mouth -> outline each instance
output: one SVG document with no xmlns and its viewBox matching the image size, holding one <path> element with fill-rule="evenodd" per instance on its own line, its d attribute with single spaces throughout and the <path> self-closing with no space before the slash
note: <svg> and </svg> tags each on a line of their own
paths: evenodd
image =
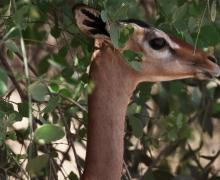
<svg viewBox="0 0 220 180">
<path fill-rule="evenodd" d="M 205 66 L 203 64 L 203 67 L 201 66 L 197 68 L 196 75 L 195 75 L 197 79 L 202 80 L 209 80 L 220 76 L 220 69 L 219 65 L 215 62 L 214 63 L 214 59 L 213 62 L 211 58 L 210 60 L 211 57 L 209 57 L 210 62 L 209 60 L 208 62 L 210 63 Z"/>
<path fill-rule="evenodd" d="M 212 79 L 216 77 L 219 77 L 220 75 L 220 68 L 218 67 L 219 68 L 215 68 L 217 69 L 213 71 L 203 70 L 202 70 L 196 73 L 196 78 L 198 78 L 200 80 L 208 80 Z"/>
<path fill-rule="evenodd" d="M 213 77 L 210 73 L 206 72 L 197 72 L 196 74 L 196 78 L 200 80 L 211 80 Z"/>
</svg>

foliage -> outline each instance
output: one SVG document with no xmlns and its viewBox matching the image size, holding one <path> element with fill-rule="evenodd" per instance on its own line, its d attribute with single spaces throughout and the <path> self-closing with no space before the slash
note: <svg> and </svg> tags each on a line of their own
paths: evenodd
<svg viewBox="0 0 220 180">
<path fill-rule="evenodd" d="M 110 0 L 84 1 L 77 0 L 73 2 L 61 0 L 32 0 L 2 0 L 0 10 L 0 21 L 1 27 L 0 32 L 1 42 L 0 59 L 1 63 L 0 71 L 0 174 L 3 179 L 7 176 L 17 179 L 27 179 L 32 176 L 41 179 L 58 179 L 57 172 L 62 179 L 78 179 L 78 171 L 68 170 L 62 164 L 67 161 L 75 162 L 79 171 L 83 168 L 84 161 L 75 149 L 76 144 L 84 148 L 85 144 L 88 118 L 87 113 L 87 95 L 92 92 L 94 85 L 89 81 L 88 72 L 92 50 L 92 42 L 79 32 L 74 24 L 71 7 L 78 3 L 86 3 L 94 7 L 102 9 L 101 15 L 103 20 L 113 22 L 110 31 L 111 38 L 115 47 L 121 47 L 132 32 L 132 28 L 124 29 L 119 29 L 116 23 L 117 19 L 135 18 L 144 20 L 144 10 L 136 0 Z M 204 153 L 204 148 L 209 148 L 208 139 L 216 138 L 219 128 L 220 111 L 219 98 L 220 94 L 219 81 L 216 79 L 211 82 L 206 82 L 194 80 L 187 80 L 159 83 L 141 83 L 134 92 L 127 110 L 125 137 L 125 151 L 124 158 L 128 171 L 124 171 L 122 179 L 129 179 L 129 175 L 138 179 L 164 180 L 173 179 L 177 180 L 186 179 L 211 180 L 220 179 L 219 167 L 213 164 L 220 161 L 220 147 L 209 147 L 215 151 L 211 154 Z M 157 13 L 155 19 L 151 21 L 157 27 L 171 34 L 178 36 L 220 59 L 220 0 L 214 0 L 157 0 Z M 125 52 L 124 57 L 131 66 L 138 69 L 141 55 L 130 52 Z M 13 125 L 26 118 L 29 122 L 27 128 L 17 128 Z M 59 150 L 60 140 L 64 135 L 66 139 L 65 150 Z M 16 152 L 10 142 L 17 143 L 21 149 Z M 14 100 L 15 90 L 20 94 L 21 101 Z M 75 158 L 69 155 L 72 150 Z"/>
</svg>

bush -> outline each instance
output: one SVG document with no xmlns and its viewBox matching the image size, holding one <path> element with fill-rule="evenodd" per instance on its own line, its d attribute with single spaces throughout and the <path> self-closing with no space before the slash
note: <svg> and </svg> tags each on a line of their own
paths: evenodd
<svg viewBox="0 0 220 180">
<path fill-rule="evenodd" d="M 57 179 L 61 177 L 73 180 L 78 179 L 79 172 L 83 169 L 84 159 L 78 155 L 79 151 L 75 146 L 85 148 L 87 125 L 87 95 L 93 90 L 93 84 L 89 82 L 88 69 L 92 52 L 92 42 L 79 32 L 74 23 L 71 7 L 81 1 L 68 2 L 63 0 L 31 1 L 23 0 L 11 1 L 3 0 L 0 9 L 1 38 L 0 65 L 0 151 L 0 173 L 2 178 L 8 176 L 17 179 L 23 179 L 36 176 L 40 179 Z M 131 177 L 139 179 L 165 180 L 172 179 L 178 180 L 185 179 L 212 180 L 220 178 L 218 162 L 220 150 L 216 141 L 218 137 L 220 112 L 219 98 L 220 94 L 219 82 L 218 78 L 208 82 L 191 80 L 187 80 L 159 83 L 141 83 L 135 91 L 129 104 L 126 119 L 124 164 L 126 169 L 121 179 L 127 179 Z M 171 34 L 175 35 L 213 55 L 220 59 L 220 0 L 203 1 L 193 0 L 189 1 L 177 0 L 157 0 L 156 5 L 157 14 L 151 21 L 153 25 Z M 90 6 L 102 9 L 102 19 L 114 21 L 119 19 L 134 18 L 145 20 L 144 8 L 136 0 L 98 0 L 96 1 L 88 1 Z M 14 124 L 28 118 L 28 128 L 15 128 Z M 120 39 L 120 32 L 116 30 L 110 36 L 116 46 Z M 63 163 L 70 160 L 76 164 L 78 171 L 66 168 Z M 12 145 L 12 141 L 20 148 L 17 152 Z M 14 100 L 16 95 L 17 90 L 20 100 Z M 135 54 L 127 52 L 128 59 Z M 65 149 L 59 149 L 62 143 Z"/>
</svg>

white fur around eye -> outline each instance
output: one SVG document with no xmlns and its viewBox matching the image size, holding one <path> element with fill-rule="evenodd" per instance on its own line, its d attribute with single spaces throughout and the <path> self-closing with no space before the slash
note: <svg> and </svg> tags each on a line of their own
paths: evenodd
<svg viewBox="0 0 220 180">
<path fill-rule="evenodd" d="M 172 55 L 169 49 L 169 48 L 166 47 L 160 50 L 156 50 L 154 49 L 150 46 L 148 41 L 145 41 L 144 44 L 144 49 L 147 55 L 157 59 L 170 59 L 170 58 Z"/>
<path fill-rule="evenodd" d="M 164 38 L 168 44 L 172 49 L 176 49 L 180 48 L 179 45 L 172 41 L 168 35 L 162 31 L 158 29 L 155 28 L 154 31 L 155 35 L 158 37 Z"/>
</svg>

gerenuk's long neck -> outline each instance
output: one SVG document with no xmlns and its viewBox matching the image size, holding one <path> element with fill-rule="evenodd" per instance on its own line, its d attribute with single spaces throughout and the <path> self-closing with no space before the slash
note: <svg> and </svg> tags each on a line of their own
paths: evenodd
<svg viewBox="0 0 220 180">
<path fill-rule="evenodd" d="M 90 78 L 95 84 L 95 88 L 89 98 L 89 113 L 88 136 L 87 153 L 86 158 L 85 169 L 82 180 L 120 180 L 121 178 L 123 155 L 123 150 L 124 124 L 126 109 L 131 95 L 136 85 L 136 78 L 135 80 L 136 73 L 121 59 L 120 59 L 118 54 L 109 47 L 104 47 L 101 51 L 97 50 L 94 54 L 93 60 L 90 71 Z"/>
</svg>

